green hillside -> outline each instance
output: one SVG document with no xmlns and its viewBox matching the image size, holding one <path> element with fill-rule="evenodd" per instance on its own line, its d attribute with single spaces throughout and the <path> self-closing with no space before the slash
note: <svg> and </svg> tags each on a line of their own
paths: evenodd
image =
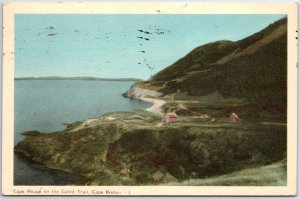
<svg viewBox="0 0 300 199">
<path fill-rule="evenodd" d="M 261 31 L 250 36 L 242 40 L 234 42 L 230 41 L 219 41 L 206 44 L 195 49 L 185 56 L 155 75 L 148 81 L 142 84 L 154 86 L 161 91 L 166 95 L 173 93 L 183 93 L 188 96 L 202 96 L 210 94 L 216 91 L 226 98 L 245 98 L 247 101 L 247 108 L 255 112 L 262 110 L 283 115 L 286 115 L 287 87 L 287 19 L 285 18 L 270 25 Z"/>
</svg>

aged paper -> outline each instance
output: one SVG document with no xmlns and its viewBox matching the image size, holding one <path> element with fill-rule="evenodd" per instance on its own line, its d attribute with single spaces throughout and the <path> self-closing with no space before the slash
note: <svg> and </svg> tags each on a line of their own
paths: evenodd
<svg viewBox="0 0 300 199">
<path fill-rule="evenodd" d="M 242 195 L 296 195 L 297 129 L 297 11 L 297 3 L 201 3 L 197 2 L 152 3 L 106 2 L 98 3 L 90 2 L 68 3 L 8 2 L 3 4 L 3 40 L 2 169 L 2 194 L 7 195 L 134 195 L 187 196 Z M 92 88 L 94 83 L 104 81 L 102 87 L 111 88 L 109 82 L 135 82 L 141 79 L 150 81 L 124 90 L 124 97 L 136 98 L 154 105 L 150 108 L 146 104 L 131 105 L 139 108 L 117 110 L 114 104 L 105 112 L 99 112 L 97 117 L 90 113 L 96 108 L 88 109 L 92 103 L 98 104 L 93 93 L 83 98 L 68 97 L 84 88 Z M 35 118 L 42 118 L 53 114 L 53 121 L 35 122 L 43 130 L 20 128 Z M 87 107 L 88 111 L 83 108 L 77 113 L 69 112 L 70 121 L 59 114 L 77 100 L 81 102 L 74 106 Z M 274 71 L 266 66 L 264 70 L 271 78 L 256 73 L 250 68 L 273 62 Z M 44 100 L 46 109 L 43 116 L 34 116 L 38 111 L 29 112 L 39 103 Z M 41 183 L 30 181 L 31 175 L 43 175 L 39 179 L 55 179 Z M 51 96 L 64 96 L 61 98 L 41 98 L 29 95 L 35 92 Z M 101 117 L 107 112 L 132 111 L 145 106 L 149 111 L 112 113 Z M 237 23 L 234 28 L 228 28 L 238 18 L 252 24 Z M 50 81 L 58 83 L 48 90 L 42 87 Z M 207 78 L 207 87 L 200 78 L 215 77 L 213 85 Z M 159 72 L 174 63 L 175 71 Z M 54 107 L 62 99 L 68 101 L 64 106 Z M 197 47 L 220 40 L 209 48 Z M 66 180 L 73 175 L 81 179 L 75 182 Z M 239 72 L 236 68 L 250 65 L 249 69 Z M 57 123 L 66 125 L 66 130 L 54 127 Z M 254 17 L 260 17 L 267 22 L 263 25 Z M 182 65 L 175 62 L 186 55 Z M 241 77 L 231 80 L 231 72 Z M 110 91 L 106 91 L 99 99 L 109 96 Z M 47 132 L 61 131 L 60 133 L 44 134 L 38 131 Z M 74 90 L 67 94 L 65 90 L 73 86 Z M 227 133 L 232 131 L 236 136 L 232 139 Z M 205 17 L 202 22 L 198 24 L 198 17 Z M 134 69 L 132 62 L 143 69 Z M 210 138 L 216 150 L 209 146 Z M 246 83 L 242 80 L 253 74 Z M 267 31 L 253 35 L 268 27 Z M 211 27 L 211 32 L 201 35 Z M 264 99 L 270 99 L 270 107 Z M 14 134 L 21 130 L 19 138 Z M 197 34 L 204 39 L 198 41 Z M 258 109 L 262 103 L 266 108 Z M 160 18 L 150 18 L 153 16 L 164 16 Z M 173 22 L 183 20 L 179 25 Z M 281 61 L 286 68 L 280 68 Z M 182 73 L 184 67 L 191 67 Z M 260 181 L 265 174 L 266 181 Z M 263 85 L 255 90 L 255 85 Z M 137 53 L 130 54 L 133 48 Z M 225 75 L 224 67 L 229 68 Z M 77 114 L 83 117 L 70 117 Z M 197 24 L 201 30 L 197 33 Z M 236 34 L 244 30 L 244 34 Z M 102 141 L 111 139 L 109 143 Z M 251 30 L 246 27 L 257 28 Z M 85 101 L 89 97 L 94 99 Z"/>
</svg>

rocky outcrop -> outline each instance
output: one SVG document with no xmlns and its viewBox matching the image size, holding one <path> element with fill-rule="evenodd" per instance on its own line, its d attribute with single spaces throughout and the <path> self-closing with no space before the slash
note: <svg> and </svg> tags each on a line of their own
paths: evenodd
<svg viewBox="0 0 300 199">
<path fill-rule="evenodd" d="M 267 165 L 285 158 L 286 154 L 286 136 L 285 127 L 250 123 L 234 125 L 224 121 L 206 122 L 186 117 L 171 125 L 162 125 L 160 117 L 146 111 L 139 112 L 124 112 L 107 114 L 102 117 L 69 125 L 63 132 L 42 133 L 26 136 L 25 140 L 15 145 L 15 152 L 28 159 L 50 167 L 67 171 L 81 177 L 84 185 L 141 185 L 179 182 L 190 179 L 199 179 L 228 173 L 245 168 L 262 165 Z M 260 182 L 259 186 L 266 182 Z"/>
<path fill-rule="evenodd" d="M 162 96 L 163 94 L 164 93 L 160 92 L 157 91 L 144 88 L 143 88 L 137 84 L 134 84 L 129 90 L 122 94 L 125 97 L 133 99 L 139 99 L 152 97 L 150 98 L 156 98 Z"/>
<path fill-rule="evenodd" d="M 134 84 L 129 90 L 122 94 L 123 96 L 127 98 L 134 99 L 142 100 L 148 102 L 149 102 L 153 105 L 145 110 L 150 111 L 158 115 L 163 116 L 164 112 L 163 114 L 162 106 L 167 102 L 164 100 L 163 100 L 160 98 L 163 94 L 164 93 L 153 90 L 147 89 L 140 86 L 143 82 L 139 82 L 139 84 Z"/>
</svg>

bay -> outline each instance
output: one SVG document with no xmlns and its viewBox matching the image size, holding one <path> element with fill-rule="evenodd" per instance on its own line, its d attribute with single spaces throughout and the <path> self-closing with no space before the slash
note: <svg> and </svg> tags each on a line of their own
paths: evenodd
<svg viewBox="0 0 300 199">
<path fill-rule="evenodd" d="M 14 144 L 16 144 L 25 138 L 20 134 L 26 131 L 35 130 L 47 133 L 47 132 L 60 131 L 66 127 L 66 124 L 100 116 L 108 112 L 123 111 L 129 111 L 148 108 L 150 104 L 146 102 L 124 98 L 121 94 L 128 90 L 134 82 L 110 81 L 67 80 L 15 80 L 14 123 Z M 67 185 L 76 183 L 76 179 L 71 175 L 65 172 L 47 168 L 37 164 L 27 162 L 15 155 L 14 160 L 14 183 L 17 185 Z"/>
</svg>

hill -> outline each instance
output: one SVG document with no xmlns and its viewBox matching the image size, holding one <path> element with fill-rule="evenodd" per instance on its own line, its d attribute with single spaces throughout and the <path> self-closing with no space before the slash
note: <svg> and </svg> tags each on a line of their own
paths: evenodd
<svg viewBox="0 0 300 199">
<path fill-rule="evenodd" d="M 231 98 L 246 99 L 247 103 L 247 114 L 259 112 L 262 110 L 274 114 L 278 114 L 285 118 L 286 112 L 287 104 L 287 19 L 284 18 L 270 25 L 261 31 L 239 41 L 234 42 L 224 40 L 206 44 L 196 48 L 185 56 L 156 74 L 148 81 L 138 83 L 143 87 L 152 87 L 166 95 L 175 94 L 180 100 L 180 96 L 191 97 L 208 95 L 216 92 L 226 98 Z"/>
</svg>

